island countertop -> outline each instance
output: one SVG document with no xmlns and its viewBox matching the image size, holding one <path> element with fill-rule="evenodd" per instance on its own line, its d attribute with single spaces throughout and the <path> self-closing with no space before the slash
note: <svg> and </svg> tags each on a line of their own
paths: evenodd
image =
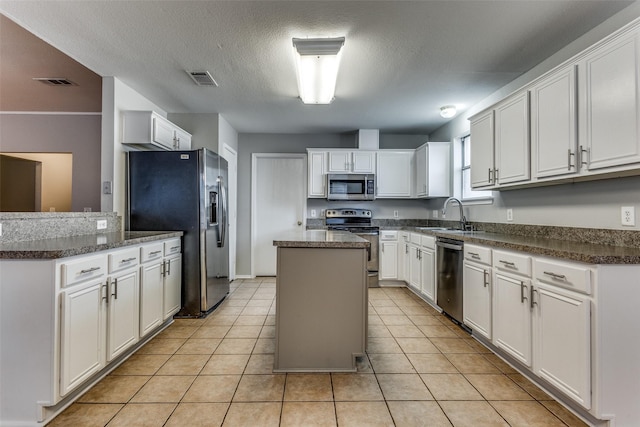
<svg viewBox="0 0 640 427">
<path fill-rule="evenodd" d="M 284 247 L 315 248 L 367 248 L 371 245 L 368 241 L 352 233 L 343 231 L 319 230 L 307 230 L 305 231 L 295 232 L 280 234 L 273 242 L 273 246 Z"/>
<path fill-rule="evenodd" d="M 6 243 L 0 244 L 0 259 L 54 259 L 63 258 L 133 245 L 182 236 L 183 231 L 125 231 L 91 235 L 83 235 Z"/>
</svg>

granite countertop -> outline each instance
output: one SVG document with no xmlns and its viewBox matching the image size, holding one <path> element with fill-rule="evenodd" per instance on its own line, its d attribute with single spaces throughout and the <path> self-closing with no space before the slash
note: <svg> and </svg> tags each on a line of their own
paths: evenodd
<svg viewBox="0 0 640 427">
<path fill-rule="evenodd" d="M 488 246 L 493 248 L 520 251 L 540 255 L 593 264 L 640 264 L 640 248 L 597 244 L 530 236 L 515 235 L 480 231 L 438 230 L 427 230 L 416 227 L 390 227 L 385 229 L 393 229 L 402 230 L 461 240 L 465 242 Z"/>
<path fill-rule="evenodd" d="M 371 245 L 368 241 L 354 234 L 348 232 L 342 231 L 314 230 L 307 230 L 298 232 L 286 233 L 278 236 L 273 242 L 273 246 L 284 247 L 313 248 L 367 248 Z"/>
<path fill-rule="evenodd" d="M 53 259 L 62 258 L 129 246 L 148 242 L 182 236 L 184 232 L 178 231 L 173 232 L 167 231 L 124 231 L 101 234 L 74 236 L 37 240 L 14 242 L 0 244 L 0 259 Z"/>
</svg>

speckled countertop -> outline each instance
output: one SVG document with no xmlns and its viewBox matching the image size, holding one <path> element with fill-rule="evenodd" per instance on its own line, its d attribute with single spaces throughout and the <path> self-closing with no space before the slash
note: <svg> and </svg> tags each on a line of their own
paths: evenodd
<svg viewBox="0 0 640 427">
<path fill-rule="evenodd" d="M 488 246 L 498 249 L 503 249 L 527 252 L 532 254 L 541 255 L 592 264 L 640 264 L 640 248 L 597 244 L 540 237 L 507 234 L 479 231 L 464 232 L 457 230 L 426 230 L 415 227 L 387 227 L 383 229 L 392 229 L 416 232 L 461 240 L 465 242 Z"/>
<path fill-rule="evenodd" d="M 184 232 L 150 231 L 126 231 L 101 234 L 83 235 L 6 243 L 0 244 L 0 259 L 56 259 L 85 254 L 139 244 L 159 240 L 182 236 Z"/>
<path fill-rule="evenodd" d="M 341 231 L 312 230 L 298 232 L 286 233 L 278 236 L 273 242 L 273 246 L 284 247 L 311 248 L 367 248 L 371 245 L 368 241 L 352 233 Z"/>
</svg>

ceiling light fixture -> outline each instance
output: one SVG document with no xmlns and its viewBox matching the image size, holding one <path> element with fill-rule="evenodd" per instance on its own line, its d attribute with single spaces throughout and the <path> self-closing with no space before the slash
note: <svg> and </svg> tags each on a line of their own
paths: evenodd
<svg viewBox="0 0 640 427">
<path fill-rule="evenodd" d="M 338 38 L 319 38 L 307 39 L 293 38 L 293 45 L 296 58 L 296 66 L 299 93 L 303 104 L 330 104 L 334 98 L 336 81 L 341 54 L 341 49 L 344 44 L 345 37 Z"/>
<path fill-rule="evenodd" d="M 440 113 L 441 117 L 446 118 L 451 118 L 455 116 L 457 112 L 457 110 L 455 106 L 451 105 L 447 105 L 440 108 Z"/>
</svg>

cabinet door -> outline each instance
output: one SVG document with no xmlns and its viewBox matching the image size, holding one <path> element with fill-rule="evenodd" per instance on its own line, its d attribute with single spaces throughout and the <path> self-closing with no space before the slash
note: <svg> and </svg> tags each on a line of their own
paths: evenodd
<svg viewBox="0 0 640 427">
<path fill-rule="evenodd" d="M 576 67 L 572 65 L 556 72 L 536 84 L 531 90 L 531 131 L 536 177 L 545 177 L 572 174 L 577 173 L 577 119 L 576 96 Z"/>
<path fill-rule="evenodd" d="M 412 180 L 413 170 L 412 166 L 413 160 L 413 152 L 385 152 L 379 151 L 377 161 L 377 171 L 376 175 L 377 185 L 376 198 L 407 198 L 411 197 L 412 191 Z"/>
<path fill-rule="evenodd" d="M 182 257 L 180 254 L 179 256 L 168 258 L 165 262 L 164 290 L 163 307 L 163 319 L 166 319 L 178 312 L 181 307 L 182 263 Z"/>
<path fill-rule="evenodd" d="M 327 152 L 308 152 L 308 198 L 322 198 L 326 197 L 326 162 Z"/>
<path fill-rule="evenodd" d="M 534 332 L 535 352 L 534 370 L 536 374 L 548 381 L 586 409 L 590 409 L 591 405 L 591 332 L 590 323 L 591 303 L 588 297 L 576 293 L 565 291 L 538 282 L 536 283 L 537 293 L 536 310 L 534 310 Z"/>
<path fill-rule="evenodd" d="M 163 322 L 163 262 L 156 262 L 156 263 L 142 266 L 141 270 L 140 291 L 140 337 L 144 336 Z"/>
<path fill-rule="evenodd" d="M 380 280 L 386 280 L 397 279 L 398 275 L 397 268 L 397 258 L 398 242 L 380 242 Z"/>
<path fill-rule="evenodd" d="M 60 394 L 65 395 L 101 369 L 105 364 L 105 332 L 105 320 L 106 280 L 99 279 L 89 282 L 85 285 L 77 285 L 66 290 L 61 293 L 62 302 L 61 313 L 61 343 L 60 347 L 61 371 Z"/>
<path fill-rule="evenodd" d="M 167 120 L 161 117 L 154 114 L 152 117 L 153 135 L 152 134 L 153 141 L 171 150 L 175 149 L 174 148 L 174 131 L 175 127 Z"/>
<path fill-rule="evenodd" d="M 494 289 L 494 312 L 493 334 L 494 344 L 501 348 L 526 366 L 531 367 L 532 351 L 531 312 L 529 304 L 529 293 L 531 284 L 529 280 L 523 280 L 497 273 L 494 273 L 493 283 Z"/>
<path fill-rule="evenodd" d="M 351 169 L 351 151 L 328 151 L 328 172 L 349 172 Z"/>
<path fill-rule="evenodd" d="M 500 185 L 515 182 L 530 180 L 530 146 L 529 123 L 529 107 L 528 92 L 525 91 L 502 102 L 495 109 L 495 182 Z M 472 137 L 471 145 L 473 149 L 475 142 Z"/>
<path fill-rule="evenodd" d="M 603 168 L 640 162 L 640 106 L 638 97 L 640 92 L 639 47 L 639 35 L 635 33 L 604 45 L 590 54 L 579 64 L 580 99 L 581 147 L 589 152 L 584 152 L 581 160 L 589 171 Z"/>
<path fill-rule="evenodd" d="M 121 274 L 111 279 L 109 284 L 108 319 L 107 360 L 111 361 L 137 342 L 139 338 L 139 291 L 138 270 L 136 269 L 127 273 Z"/>
<path fill-rule="evenodd" d="M 435 302 L 435 282 L 436 278 L 435 261 L 435 252 L 427 249 L 421 249 L 421 288 L 422 294 L 431 300 Z"/>
<path fill-rule="evenodd" d="M 463 286 L 463 322 L 468 326 L 478 333 L 491 340 L 491 270 L 471 263 L 464 263 Z"/>
<path fill-rule="evenodd" d="M 428 167 L 428 146 L 425 144 L 416 149 L 415 155 L 415 172 L 416 176 L 415 181 L 415 192 L 417 197 L 423 197 L 428 195 L 428 176 L 429 172 Z"/>
<path fill-rule="evenodd" d="M 358 173 L 374 173 L 376 169 L 376 153 L 372 151 L 353 151 L 352 154 L 352 161 L 351 168 L 353 172 Z"/>
<path fill-rule="evenodd" d="M 191 135 L 179 128 L 175 128 L 175 150 L 191 150 Z"/>
<path fill-rule="evenodd" d="M 413 287 L 419 291 L 421 291 L 421 280 L 422 268 L 420 256 L 420 248 L 415 245 L 409 245 L 409 284 Z"/>
<path fill-rule="evenodd" d="M 493 111 L 488 111 L 479 116 L 474 117 L 470 124 L 471 142 L 471 169 L 470 173 L 471 187 L 475 188 L 491 186 L 495 184 L 494 175 L 494 120 Z"/>
</svg>

